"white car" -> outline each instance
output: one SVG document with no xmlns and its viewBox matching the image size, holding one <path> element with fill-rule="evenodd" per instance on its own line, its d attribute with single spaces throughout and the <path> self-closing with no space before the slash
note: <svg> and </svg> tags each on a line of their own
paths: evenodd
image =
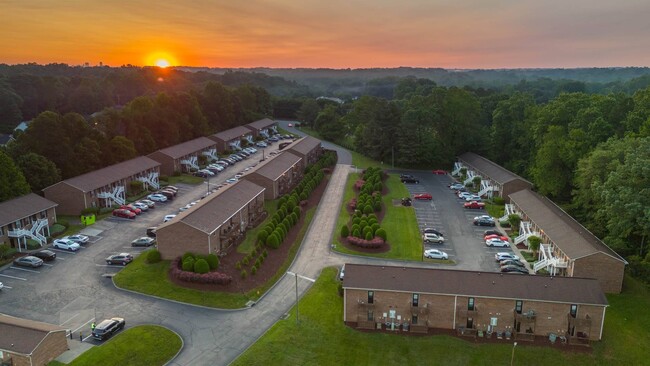
<svg viewBox="0 0 650 366">
<path fill-rule="evenodd" d="M 259 147 L 264 148 L 268 146 L 265 142 L 261 142 L 261 141 L 255 144 L 257 145 L 255 146 Z"/>
<path fill-rule="evenodd" d="M 57 239 L 53 241 L 53 244 L 54 248 L 65 250 L 73 251 L 77 251 L 80 249 L 80 245 L 77 243 L 71 240 L 64 238 L 60 238 L 62 239 Z"/>
<path fill-rule="evenodd" d="M 171 215 L 166 215 L 164 218 L 163 222 L 167 222 L 171 220 L 177 216 L 174 214 L 169 214 Z"/>
<path fill-rule="evenodd" d="M 231 178 L 227 180 L 224 182 L 231 184 L 236 183 L 238 180 L 238 178 Z"/>
<path fill-rule="evenodd" d="M 463 199 L 467 199 L 467 197 L 471 197 L 472 195 L 472 193 L 466 192 L 460 192 L 458 195 L 459 198 Z"/>
<path fill-rule="evenodd" d="M 2 282 L 0 282 L 0 290 L 2 290 L 4 286 Z"/>
<path fill-rule="evenodd" d="M 505 241 L 499 238 L 492 238 L 494 239 L 489 239 L 485 241 L 485 243 L 487 246 L 494 247 L 509 247 L 510 245 L 508 241 Z"/>
<path fill-rule="evenodd" d="M 482 200 L 481 196 L 477 195 L 471 195 L 466 197 L 465 196 L 465 200 L 469 202 L 474 201 L 481 202 Z"/>
<path fill-rule="evenodd" d="M 498 252 L 500 253 L 496 253 L 495 256 L 496 261 L 499 261 L 507 259 L 517 260 L 521 259 L 518 256 L 511 253 L 505 252 Z"/>
<path fill-rule="evenodd" d="M 444 259 L 444 260 L 448 259 L 448 254 L 444 252 L 437 249 L 427 249 L 429 250 L 425 250 L 424 255 L 426 258 L 435 259 Z"/>
<path fill-rule="evenodd" d="M 140 209 L 142 212 L 147 211 L 148 211 L 149 207 L 148 205 L 142 202 L 137 202 L 133 203 L 133 206 Z"/>
<path fill-rule="evenodd" d="M 146 204 L 149 208 L 155 208 L 155 202 L 152 201 L 147 199 L 144 199 L 139 202 Z"/>
<path fill-rule="evenodd" d="M 151 194 L 147 196 L 148 199 L 155 202 L 166 202 L 167 200 L 167 199 L 164 195 L 160 194 Z"/>
<path fill-rule="evenodd" d="M 493 221 L 494 219 L 489 215 L 482 215 L 474 217 L 474 220 L 488 220 Z"/>
<path fill-rule="evenodd" d="M 426 243 L 443 243 L 444 241 L 444 237 L 436 234 L 434 233 L 426 233 L 424 234 L 423 235 L 423 241 Z"/>
<path fill-rule="evenodd" d="M 67 239 L 80 244 L 84 244 L 88 242 L 89 241 L 89 237 L 85 235 L 77 234 L 73 235 L 64 237 L 64 239 Z"/>
</svg>

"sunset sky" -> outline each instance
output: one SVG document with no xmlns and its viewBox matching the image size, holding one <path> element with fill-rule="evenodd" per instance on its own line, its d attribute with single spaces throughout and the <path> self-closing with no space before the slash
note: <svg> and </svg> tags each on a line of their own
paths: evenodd
<svg viewBox="0 0 650 366">
<path fill-rule="evenodd" d="M 268 1 L 254 0 L 228 1 L 214 0 L 170 1 L 158 0 L 0 0 L 0 63 L 51 63 L 124 65 L 152 65 L 163 59 L 173 65 L 224 67 L 320 67 L 343 68 L 415 66 L 420 67 L 470 68 L 650 66 L 650 0 L 473 0 L 362 0 L 354 1 L 272 0 Z"/>
</svg>

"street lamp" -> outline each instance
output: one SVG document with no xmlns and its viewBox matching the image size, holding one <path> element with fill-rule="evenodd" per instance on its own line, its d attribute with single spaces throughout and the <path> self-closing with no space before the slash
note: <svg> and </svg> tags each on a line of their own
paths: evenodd
<svg viewBox="0 0 650 366">
<path fill-rule="evenodd" d="M 300 275 L 297 274 L 293 272 L 287 271 L 286 273 L 295 277 L 295 281 L 296 301 L 295 305 L 296 309 L 296 324 L 300 323 L 299 322 L 299 316 L 298 297 L 298 277 L 307 280 L 311 282 L 315 282 L 315 279 L 314 279 Z"/>
<path fill-rule="evenodd" d="M 514 342 L 511 356 L 511 361 L 510 365 L 513 366 L 514 362 L 514 357 L 515 349 L 517 345 L 517 342 Z"/>
</svg>

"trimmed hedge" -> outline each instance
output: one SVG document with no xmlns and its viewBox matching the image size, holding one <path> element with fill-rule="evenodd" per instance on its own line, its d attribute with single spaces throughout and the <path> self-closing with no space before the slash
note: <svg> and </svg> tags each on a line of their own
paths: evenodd
<svg viewBox="0 0 650 366">
<path fill-rule="evenodd" d="M 202 274 L 190 272 L 182 270 L 178 267 L 181 261 L 181 257 L 174 259 L 171 266 L 170 273 L 171 276 L 181 281 L 194 283 L 215 284 L 226 285 L 232 282 L 232 277 L 226 274 L 218 272 L 210 272 Z"/>
<path fill-rule="evenodd" d="M 375 237 L 370 240 L 359 238 L 352 236 L 348 236 L 347 239 L 350 244 L 364 248 L 369 248 L 373 249 L 376 248 L 380 248 L 385 242 L 382 238 L 378 237 Z"/>
</svg>

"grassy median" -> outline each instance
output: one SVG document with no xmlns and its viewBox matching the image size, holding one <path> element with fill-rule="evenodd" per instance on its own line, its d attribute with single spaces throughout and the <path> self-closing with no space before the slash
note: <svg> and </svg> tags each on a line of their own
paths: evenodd
<svg viewBox="0 0 650 366">
<path fill-rule="evenodd" d="M 63 365 L 79 366 L 86 365 L 119 366 L 125 365 L 138 366 L 149 366 L 164 365 L 172 359 L 182 347 L 182 340 L 177 334 L 164 327 L 152 325 L 141 325 L 123 331 L 100 346 L 91 348 L 68 364 L 55 361 L 49 363 L 50 366 Z"/>
</svg>

